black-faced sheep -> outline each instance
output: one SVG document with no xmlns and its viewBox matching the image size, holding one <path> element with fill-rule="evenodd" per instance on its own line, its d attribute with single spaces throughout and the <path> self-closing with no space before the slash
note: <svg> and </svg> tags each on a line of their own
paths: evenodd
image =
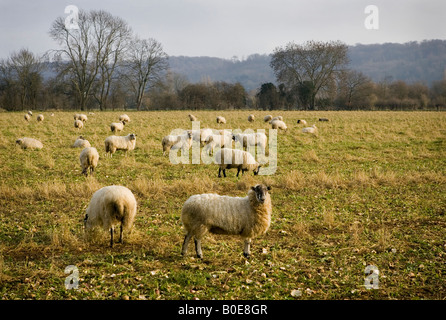
<svg viewBox="0 0 446 320">
<path fill-rule="evenodd" d="M 191 196 L 184 204 L 182 209 L 181 218 L 182 223 L 186 232 L 182 247 L 182 256 L 186 254 L 189 241 L 194 236 L 196 253 L 198 258 L 202 258 L 201 239 L 208 233 L 227 235 L 238 235 L 245 239 L 243 252 L 244 256 L 248 258 L 250 254 L 250 249 L 251 239 L 264 234 L 268 229 L 270 225 L 272 210 L 272 206 L 269 191 L 272 187 L 259 184 L 250 188 L 246 197 L 236 197 L 222 196 L 215 194 L 201 194 Z"/>
<path fill-rule="evenodd" d="M 78 130 L 83 128 L 84 122 L 78 119 L 74 121 L 74 127 L 78 129 Z"/>
<path fill-rule="evenodd" d="M 307 125 L 307 121 L 302 119 L 298 119 L 297 122 L 297 124 Z"/>
<path fill-rule="evenodd" d="M 110 247 L 113 247 L 113 239 L 114 227 L 120 223 L 120 235 L 119 242 L 123 243 L 123 231 L 130 232 L 133 225 L 137 210 L 137 202 L 132 192 L 127 188 L 123 186 L 107 186 L 100 189 L 94 193 L 86 210 L 86 214 L 84 220 L 84 227 L 87 232 L 92 228 L 99 226 L 106 230 L 110 230 Z"/>
<path fill-rule="evenodd" d="M 123 131 L 124 127 L 126 123 L 125 121 L 120 121 L 122 122 L 111 123 L 110 128 L 112 132 L 117 133 Z"/>
<path fill-rule="evenodd" d="M 82 173 L 86 176 L 91 175 L 94 171 L 98 164 L 99 158 L 99 154 L 96 148 L 92 147 L 85 147 L 81 152 L 79 158 L 82 171 Z"/>
<path fill-rule="evenodd" d="M 105 152 L 110 154 L 111 157 L 117 150 L 123 150 L 126 152 L 130 151 L 135 149 L 136 144 L 136 134 L 130 134 L 126 136 L 110 136 L 105 139 Z"/>
<path fill-rule="evenodd" d="M 38 123 L 39 122 L 42 122 L 44 120 L 44 116 L 41 114 L 39 114 L 36 119 Z"/>
<path fill-rule="evenodd" d="M 237 168 L 237 177 L 239 176 L 239 172 L 242 171 L 242 176 L 245 171 L 253 171 L 254 175 L 257 175 L 261 166 L 250 153 L 242 150 L 236 149 L 222 148 L 215 153 L 215 161 L 219 166 L 218 177 L 221 178 L 221 171 L 226 178 L 226 169 Z"/>
<path fill-rule="evenodd" d="M 191 122 L 192 121 L 197 121 L 197 119 L 194 115 L 190 114 L 188 116 Z"/>
<path fill-rule="evenodd" d="M 221 116 L 217 116 L 216 120 L 217 124 L 223 123 L 221 124 L 226 124 L 226 120 L 225 118 Z"/>
<path fill-rule="evenodd" d="M 248 117 L 248 121 L 251 122 L 253 122 L 255 120 L 255 116 L 252 114 L 251 113 Z"/>
</svg>

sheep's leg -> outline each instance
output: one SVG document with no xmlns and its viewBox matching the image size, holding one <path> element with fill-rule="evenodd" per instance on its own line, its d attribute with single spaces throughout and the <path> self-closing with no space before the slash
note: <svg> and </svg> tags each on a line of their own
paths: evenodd
<svg viewBox="0 0 446 320">
<path fill-rule="evenodd" d="M 123 225 L 121 221 L 120 230 L 120 237 L 118 242 L 121 243 L 123 243 Z"/>
<path fill-rule="evenodd" d="M 249 238 L 247 239 L 245 239 L 244 244 L 244 250 L 243 255 L 247 258 L 249 258 L 250 254 L 250 249 L 251 239 Z"/>
<path fill-rule="evenodd" d="M 184 256 L 187 252 L 187 250 L 188 244 L 192 236 L 189 232 L 188 234 L 185 235 L 182 247 L 182 252 L 180 253 Z"/>
<path fill-rule="evenodd" d="M 237 178 L 239 176 L 240 168 L 238 168 L 236 176 Z M 242 173 L 243 175 L 243 170 Z"/>
<path fill-rule="evenodd" d="M 223 174 L 225 178 L 226 176 L 225 170 L 227 169 L 223 169 Z"/>
<path fill-rule="evenodd" d="M 221 173 L 222 169 L 220 168 L 219 167 L 218 176 L 220 179 L 221 177 Z"/>
<path fill-rule="evenodd" d="M 194 238 L 195 246 L 197 257 L 201 259 L 202 257 L 201 240 L 196 238 Z"/>
<path fill-rule="evenodd" d="M 113 245 L 113 232 L 114 230 L 112 226 L 110 229 L 110 246 L 112 249 Z"/>
</svg>

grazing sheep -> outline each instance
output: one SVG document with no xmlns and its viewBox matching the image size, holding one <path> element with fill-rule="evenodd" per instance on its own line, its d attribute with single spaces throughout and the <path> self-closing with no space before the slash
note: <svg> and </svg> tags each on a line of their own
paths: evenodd
<svg viewBox="0 0 446 320">
<path fill-rule="evenodd" d="M 31 118 L 30 113 L 29 115 L 28 113 L 24 115 L 24 118 L 28 123 L 30 119 Z"/>
<path fill-rule="evenodd" d="M 300 119 L 298 119 L 297 122 L 297 124 L 300 124 L 307 125 L 307 124 L 306 120 Z"/>
<path fill-rule="evenodd" d="M 271 122 L 272 128 L 273 129 L 280 129 L 286 131 L 287 131 L 287 127 L 285 123 L 281 120 L 275 120 Z"/>
<path fill-rule="evenodd" d="M 78 129 L 78 130 L 83 128 L 84 124 L 82 121 L 77 119 L 77 120 L 74 121 L 74 127 Z"/>
<path fill-rule="evenodd" d="M 216 120 L 217 124 L 224 123 L 222 124 L 226 124 L 226 120 L 225 118 L 221 116 L 217 116 Z"/>
<path fill-rule="evenodd" d="M 251 122 L 253 122 L 255 120 L 255 116 L 252 114 L 251 113 L 248 117 L 248 121 Z"/>
<path fill-rule="evenodd" d="M 330 120 L 326 118 L 319 118 L 319 121 L 324 122 L 325 120 L 325 122 Z"/>
<path fill-rule="evenodd" d="M 258 132 L 254 133 L 236 133 L 232 135 L 232 137 L 235 142 L 239 142 L 242 146 L 242 148 L 246 149 L 252 146 L 257 146 L 263 153 L 266 149 L 267 139 L 266 135 L 262 132 Z"/>
<path fill-rule="evenodd" d="M 194 115 L 190 114 L 188 116 L 191 122 L 192 121 L 197 121 L 197 119 Z"/>
<path fill-rule="evenodd" d="M 271 115 L 268 115 L 264 117 L 264 122 L 268 122 L 271 121 L 272 117 Z"/>
<path fill-rule="evenodd" d="M 110 157 L 118 150 L 125 150 L 126 154 L 129 151 L 134 150 L 134 149 L 136 145 L 136 134 L 129 134 L 126 136 L 110 136 L 105 139 L 105 148 L 106 154 L 110 152 Z"/>
<path fill-rule="evenodd" d="M 182 134 L 178 135 L 168 135 L 162 138 L 163 155 L 164 155 L 172 149 L 174 150 L 178 149 L 182 149 L 183 151 L 188 150 L 189 150 L 192 144 L 192 132 L 189 130 Z"/>
<path fill-rule="evenodd" d="M 18 144 L 23 149 L 41 149 L 43 148 L 43 144 L 40 141 L 33 138 L 24 137 L 16 140 L 16 144 Z"/>
<path fill-rule="evenodd" d="M 89 231 L 93 227 L 100 226 L 106 230 L 110 230 L 110 247 L 113 247 L 113 239 L 114 227 L 120 223 L 120 235 L 119 242 L 123 243 L 123 231 L 130 232 L 134 222 L 137 210 L 137 202 L 132 192 L 127 188 L 123 186 L 117 186 L 116 185 L 103 187 L 94 193 L 86 210 L 86 214 L 84 220 L 84 225 L 85 231 Z"/>
<path fill-rule="evenodd" d="M 254 175 L 257 175 L 261 166 L 250 153 L 242 150 L 236 149 L 222 148 L 215 153 L 215 161 L 219 166 L 218 177 L 221 177 L 221 171 L 226 178 L 226 169 L 237 168 L 237 172 L 236 176 L 238 177 L 241 170 L 243 175 L 245 171 L 253 171 Z"/>
<path fill-rule="evenodd" d="M 91 176 L 92 172 L 93 173 L 95 168 L 97 167 L 99 159 L 99 154 L 96 148 L 92 147 L 85 147 L 81 152 L 79 157 L 80 163 L 82 169 L 82 173 L 86 176 L 88 176 L 88 169 Z"/>
<path fill-rule="evenodd" d="M 83 137 L 84 136 L 79 136 L 75 141 L 72 147 L 77 148 L 84 148 L 91 147 L 91 146 L 90 142 Z"/>
<path fill-rule="evenodd" d="M 126 122 L 124 123 L 130 122 L 130 119 L 128 115 L 127 114 L 123 114 L 119 116 L 119 121 L 122 122 Z"/>
<path fill-rule="evenodd" d="M 281 116 L 277 116 L 273 118 L 269 121 L 270 125 L 273 121 L 278 120 L 283 121 L 283 117 Z"/>
<path fill-rule="evenodd" d="M 31 117 L 33 114 L 31 110 L 29 110 L 28 113 Z"/>
<path fill-rule="evenodd" d="M 316 134 L 317 132 L 317 128 L 314 124 L 310 127 L 307 127 L 302 129 L 302 132 L 305 133 L 309 133 Z"/>
<path fill-rule="evenodd" d="M 86 115 L 84 114 L 75 114 L 74 116 L 74 120 L 81 120 L 82 122 L 86 122 L 88 119 Z"/>
<path fill-rule="evenodd" d="M 39 123 L 40 122 L 44 120 L 44 116 L 41 114 L 39 114 L 36 119 Z"/>
<path fill-rule="evenodd" d="M 112 123 L 111 122 L 110 128 L 112 132 L 117 133 L 123 131 L 124 127 L 126 123 L 125 121 L 120 121 L 122 122 Z"/>
<path fill-rule="evenodd" d="M 205 143 L 206 144 L 204 148 L 205 151 L 213 150 L 216 148 L 231 148 L 232 146 L 232 133 L 226 130 L 219 130 L 219 134 L 211 134 L 206 138 Z"/>
<path fill-rule="evenodd" d="M 203 128 L 205 129 L 196 130 L 192 130 L 192 135 L 193 141 L 199 142 L 200 144 L 200 146 L 204 146 L 206 142 L 208 137 L 213 134 L 213 129 L 207 128 Z"/>
<path fill-rule="evenodd" d="M 243 254 L 247 259 L 250 255 L 250 249 L 251 239 L 264 234 L 268 230 L 271 221 L 272 207 L 269 191 L 272 187 L 259 184 L 250 188 L 246 197 L 238 197 L 222 196 L 215 194 L 200 194 L 191 196 L 184 204 L 182 209 L 181 218 L 182 223 L 186 232 L 182 247 L 182 256 L 186 255 L 188 244 L 191 238 L 194 237 L 196 253 L 198 258 L 202 258 L 201 239 L 208 233 L 227 235 L 240 235 L 244 240 L 244 247 Z"/>
</svg>

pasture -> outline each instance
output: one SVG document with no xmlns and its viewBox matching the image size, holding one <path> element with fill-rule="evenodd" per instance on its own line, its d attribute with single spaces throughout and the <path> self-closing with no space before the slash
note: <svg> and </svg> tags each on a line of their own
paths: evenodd
<svg viewBox="0 0 446 320">
<path fill-rule="evenodd" d="M 282 115 L 288 126 L 287 132 L 278 132 L 278 167 L 275 174 L 254 176 L 251 172 L 237 178 L 235 169 L 227 170 L 227 178 L 217 178 L 218 166 L 214 164 L 170 164 L 168 156 L 162 156 L 161 139 L 175 128 L 192 129 L 187 111 L 126 112 L 131 120 L 120 135 L 137 134 L 136 148 L 126 155 L 118 150 L 111 158 L 105 158 L 104 139 L 111 134 L 109 124 L 117 121 L 121 111 L 94 112 L 81 130 L 73 128 L 73 112 L 44 112 L 45 121 L 36 122 L 37 110 L 28 124 L 23 118 L 24 112 L 0 114 L 0 299 L 273 299 L 446 299 L 446 112 L 314 112 L 249 110 L 245 111 L 192 111 L 201 122 L 201 127 L 236 129 L 270 129 L 263 119 L 266 114 Z M 186 257 L 180 256 L 184 233 L 180 219 L 182 205 L 190 195 L 207 192 L 244 197 L 249 188 L 258 183 L 272 185 L 271 195 L 273 210 L 271 225 L 266 234 L 253 240 L 250 259 L 243 258 L 243 242 L 240 238 L 208 234 L 203 240 L 203 259 L 195 258 L 192 244 Z M 112 248 L 108 247 L 109 233 L 102 231 L 94 232 L 88 239 L 84 234 L 82 221 L 92 194 L 101 187 L 113 184 L 122 185 L 132 190 L 138 202 L 138 211 L 132 233 Z M 82 176 L 79 161 L 80 149 L 70 147 L 80 134 L 99 150 L 99 164 L 93 176 Z M 77 266 L 79 273 L 78 289 L 66 290 L 64 269 L 70 265 Z M 34 137 L 43 142 L 43 150 L 23 150 L 14 143 L 19 137 Z M 365 268 L 372 265 L 379 269 L 379 286 L 367 290 Z M 318 135 L 304 134 L 296 119 L 302 119 L 318 127 Z M 228 123 L 216 124 L 216 115 L 223 115 Z M 251 124 L 246 119 L 251 112 L 257 117 Z M 318 122 L 319 117 L 329 118 L 329 122 Z"/>
</svg>

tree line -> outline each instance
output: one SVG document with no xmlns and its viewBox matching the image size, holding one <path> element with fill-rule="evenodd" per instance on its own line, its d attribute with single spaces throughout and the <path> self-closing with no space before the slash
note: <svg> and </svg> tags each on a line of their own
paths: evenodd
<svg viewBox="0 0 446 320">
<path fill-rule="evenodd" d="M 354 109 L 377 110 L 420 110 L 429 109 L 442 110 L 446 108 L 446 79 L 434 81 L 430 87 L 421 82 L 409 83 L 387 77 L 377 83 L 361 72 L 349 69 L 348 47 L 340 41 L 321 42 L 311 41 L 301 44 L 289 43 L 283 47 L 277 47 L 272 54 L 270 64 L 276 78 L 276 83 L 268 82 L 261 84 L 257 90 L 248 92 L 239 82 L 233 83 L 204 79 L 200 82 L 190 83 L 186 76 L 170 71 L 168 57 L 159 41 L 152 39 L 140 39 L 123 19 L 101 10 L 84 11 L 80 10 L 77 23 L 78 28 L 67 27 L 64 17 L 56 18 L 49 31 L 49 36 L 58 44 L 58 48 L 50 50 L 42 56 L 37 56 L 25 48 L 11 54 L 8 58 L 0 60 L 0 108 L 7 110 L 47 109 L 62 110 L 79 109 L 83 111 L 95 109 L 103 110 L 120 109 L 152 110 L 159 109 L 254 109 L 271 110 L 275 109 L 298 110 L 350 110 Z"/>
</svg>

